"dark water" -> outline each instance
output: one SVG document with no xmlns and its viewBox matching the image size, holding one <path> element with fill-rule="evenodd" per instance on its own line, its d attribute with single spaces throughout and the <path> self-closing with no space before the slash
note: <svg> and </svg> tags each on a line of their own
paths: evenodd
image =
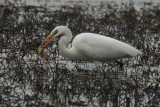
<svg viewBox="0 0 160 107">
<path fill-rule="evenodd" d="M 77 5 L 73 6 L 63 5 L 57 10 L 51 10 L 46 7 L 36 6 L 21 5 L 14 3 L 6 2 L 6 4 L 0 6 L 0 106 L 4 107 L 13 106 L 25 106 L 30 107 L 37 106 L 44 107 L 67 106 L 90 106 L 123 107 L 155 107 L 160 106 L 160 61 L 159 55 L 160 45 L 160 19 L 159 21 L 160 13 L 160 7 L 157 5 L 156 7 L 151 4 L 147 4 L 142 10 L 138 11 L 135 9 L 132 3 L 126 5 L 124 4 L 121 9 L 117 9 L 117 6 L 112 4 L 103 4 L 99 5 L 99 11 L 103 13 L 103 15 L 94 17 L 93 15 L 96 10 L 86 11 L 87 9 Z M 96 71 L 91 63 L 87 62 L 73 61 L 65 60 L 62 61 L 61 57 L 56 45 L 52 46 L 52 44 L 44 50 L 55 59 L 42 61 L 38 55 L 37 50 L 41 42 L 50 32 L 56 26 L 61 25 L 65 25 L 67 24 L 72 31 L 74 36 L 82 32 L 92 32 L 109 36 L 128 43 L 132 45 L 143 52 L 143 55 L 129 59 L 120 60 L 125 64 L 123 71 L 115 62 L 110 62 L 102 66 L 101 71 Z M 52 42 L 57 44 L 57 39 Z"/>
</svg>

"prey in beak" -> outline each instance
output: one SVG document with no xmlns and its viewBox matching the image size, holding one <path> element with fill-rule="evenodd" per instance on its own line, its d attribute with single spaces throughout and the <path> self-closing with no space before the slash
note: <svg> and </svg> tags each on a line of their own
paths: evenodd
<svg viewBox="0 0 160 107">
<path fill-rule="evenodd" d="M 42 42 L 38 49 L 38 55 L 42 58 L 47 60 L 54 59 L 45 53 L 44 52 L 44 48 L 50 43 L 51 43 L 52 40 L 57 36 L 58 30 L 55 30 L 51 32 L 50 35 L 48 35 L 46 39 Z"/>
<path fill-rule="evenodd" d="M 45 48 L 50 42 L 51 44 L 51 41 L 58 35 L 56 35 L 58 32 L 58 30 L 54 30 L 56 31 L 51 32 L 47 37 L 41 44 L 40 47 Z"/>
</svg>

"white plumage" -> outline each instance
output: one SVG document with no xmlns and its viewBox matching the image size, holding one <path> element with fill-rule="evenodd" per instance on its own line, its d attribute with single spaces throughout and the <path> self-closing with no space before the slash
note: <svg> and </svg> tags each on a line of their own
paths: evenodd
<svg viewBox="0 0 160 107">
<path fill-rule="evenodd" d="M 64 26 L 57 26 L 46 39 L 42 42 L 42 46 L 44 47 L 48 46 L 46 45 L 51 42 L 53 38 L 58 37 L 60 37 L 59 42 L 58 40 L 59 49 L 62 55 L 63 56 L 73 60 L 81 60 L 94 62 L 97 67 L 99 64 L 99 62 L 104 62 L 117 60 L 121 58 L 128 57 L 132 57 L 142 53 L 140 51 L 133 47 L 125 43 L 109 37 L 97 34 L 91 33 L 82 33 L 78 35 L 73 39 L 71 48 L 68 48 L 68 44 L 70 43 L 72 39 L 72 35 L 71 31 L 68 27 Z"/>
</svg>

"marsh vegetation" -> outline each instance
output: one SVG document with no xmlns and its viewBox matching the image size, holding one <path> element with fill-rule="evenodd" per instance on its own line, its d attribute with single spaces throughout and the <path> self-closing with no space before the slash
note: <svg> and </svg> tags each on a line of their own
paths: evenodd
<svg viewBox="0 0 160 107">
<path fill-rule="evenodd" d="M 123 107 L 155 107 L 160 106 L 160 29 L 160 8 L 159 4 L 153 7 L 152 3 L 146 3 L 138 12 L 135 8 L 133 3 L 127 4 L 122 4 L 120 9 L 115 3 L 102 3 L 95 7 L 91 7 L 89 8 L 77 5 L 72 6 L 66 5 L 62 5 L 59 9 L 55 10 L 40 6 L 34 6 L 22 4 L 20 5 L 16 4 L 16 2 L 12 3 L 6 0 L 6 3 L 0 5 L 0 106 L 6 107 L 9 106 L 25 106 L 29 107 L 36 106 L 44 107 L 67 106 L 90 106 Z M 143 52 L 143 55 L 129 59 L 125 59 L 121 60 L 125 65 L 123 70 L 120 70 L 118 65 L 113 62 L 107 63 L 102 65 L 102 72 L 97 72 L 92 64 L 88 62 L 72 61 L 64 59 L 60 54 L 56 45 L 49 45 L 44 51 L 52 57 L 50 60 L 42 60 L 38 55 L 38 48 L 42 40 L 52 31 L 55 26 L 61 25 L 65 25 L 67 24 L 72 31 L 74 36 L 82 32 L 92 32 L 108 36 L 130 44 Z M 57 40 L 55 39 L 52 44 L 57 44 Z"/>
</svg>

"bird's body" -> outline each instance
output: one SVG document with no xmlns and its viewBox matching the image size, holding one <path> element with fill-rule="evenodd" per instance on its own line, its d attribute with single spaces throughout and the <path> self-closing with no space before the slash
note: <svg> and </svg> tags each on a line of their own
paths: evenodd
<svg viewBox="0 0 160 107">
<path fill-rule="evenodd" d="M 58 42 L 60 53 L 61 51 L 62 56 L 66 57 L 72 60 L 81 60 L 95 62 L 104 62 L 117 60 L 121 58 L 128 57 L 132 57 L 142 53 L 141 52 L 135 48 L 125 43 L 109 37 L 97 34 L 91 33 L 82 33 L 78 35 L 73 39 L 71 48 L 68 48 L 68 44 L 70 43 L 72 39 L 72 35 L 71 31 L 68 27 L 64 26 L 59 26 L 55 28 L 48 37 L 48 39 L 51 38 L 45 45 L 44 44 L 47 40 L 47 39 L 42 42 L 42 45 L 46 46 L 54 37 L 59 36 L 60 36 L 60 38 Z M 56 31 L 56 33 L 53 38 L 52 36 Z"/>
<path fill-rule="evenodd" d="M 72 49 L 71 47 L 72 52 L 76 52 L 75 56 L 77 53 L 79 57 L 76 57 L 75 60 L 82 60 L 97 61 L 104 62 L 116 60 L 121 58 L 135 56 L 141 53 L 139 51 L 131 46 L 123 42 L 121 42 L 115 39 L 101 35 L 96 34 L 92 33 L 83 33 L 78 35 L 77 35 L 74 39 L 72 43 Z M 91 39 L 89 40 L 89 42 L 87 38 Z M 70 59 L 72 59 L 71 57 Z"/>
</svg>

